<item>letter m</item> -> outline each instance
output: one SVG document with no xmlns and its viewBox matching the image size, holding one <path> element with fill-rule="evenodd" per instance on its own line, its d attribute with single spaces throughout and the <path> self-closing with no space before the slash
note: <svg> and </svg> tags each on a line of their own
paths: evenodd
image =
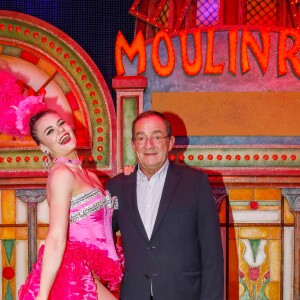
<svg viewBox="0 0 300 300">
<path fill-rule="evenodd" d="M 115 54 L 115 60 L 116 66 L 117 76 L 122 76 L 125 72 L 125 71 L 122 58 L 123 53 L 126 54 L 130 61 L 132 62 L 135 56 L 138 54 L 138 70 L 137 75 L 139 75 L 145 71 L 146 69 L 146 53 L 144 37 L 141 31 L 136 35 L 131 46 L 130 46 L 125 38 L 121 32 L 119 31 L 116 39 Z"/>
</svg>

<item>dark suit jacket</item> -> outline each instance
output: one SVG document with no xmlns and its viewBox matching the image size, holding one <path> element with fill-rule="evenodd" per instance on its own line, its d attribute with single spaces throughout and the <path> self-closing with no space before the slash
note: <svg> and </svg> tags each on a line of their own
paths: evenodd
<svg viewBox="0 0 300 300">
<path fill-rule="evenodd" d="M 136 170 L 129 177 L 122 174 L 108 181 L 107 188 L 113 196 L 117 196 L 119 201 L 119 209 L 115 212 L 113 221 L 115 230 L 120 229 L 125 259 L 125 272 L 121 288 L 121 300 L 150 300 L 150 284 L 152 280 L 152 287 L 155 300 L 223 300 L 223 254 L 220 235 L 220 226 L 216 207 L 207 175 L 191 168 L 181 167 L 170 163 L 153 232 L 149 241 L 137 208 L 136 183 Z"/>
</svg>

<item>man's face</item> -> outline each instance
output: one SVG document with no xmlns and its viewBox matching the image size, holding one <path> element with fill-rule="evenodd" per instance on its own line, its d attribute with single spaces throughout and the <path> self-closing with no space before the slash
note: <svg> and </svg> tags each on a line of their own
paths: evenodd
<svg viewBox="0 0 300 300">
<path fill-rule="evenodd" d="M 148 116 L 137 121 L 134 128 L 134 135 L 132 143 L 132 146 L 137 158 L 141 168 L 142 172 L 149 178 L 163 166 L 167 159 L 169 151 L 172 149 L 174 142 L 174 136 L 169 137 L 167 131 L 165 123 L 160 117 L 153 115 L 155 116 Z"/>
</svg>

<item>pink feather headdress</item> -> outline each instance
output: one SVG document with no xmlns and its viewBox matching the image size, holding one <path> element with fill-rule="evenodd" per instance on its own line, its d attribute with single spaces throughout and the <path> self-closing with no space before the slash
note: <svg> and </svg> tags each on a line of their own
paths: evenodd
<svg viewBox="0 0 300 300">
<path fill-rule="evenodd" d="M 37 96 L 32 95 L 26 96 L 23 95 L 23 88 L 18 82 L 17 78 L 10 73 L 2 70 L 0 70 L 0 103 L 1 107 L 0 114 L 0 133 L 4 133 L 18 137 L 29 136 L 30 134 L 29 124 L 30 118 L 40 111 L 48 109 L 43 101 L 43 95 Z"/>
</svg>

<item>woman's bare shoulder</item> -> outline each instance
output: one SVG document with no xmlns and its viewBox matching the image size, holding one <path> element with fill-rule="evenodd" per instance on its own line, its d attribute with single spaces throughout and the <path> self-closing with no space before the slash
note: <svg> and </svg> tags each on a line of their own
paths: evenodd
<svg viewBox="0 0 300 300">
<path fill-rule="evenodd" d="M 52 189 L 53 188 L 57 189 L 61 187 L 61 188 L 65 189 L 69 187 L 73 188 L 76 179 L 74 174 L 71 169 L 67 166 L 63 164 L 56 164 L 50 169 L 47 183 L 47 187 Z"/>
</svg>

